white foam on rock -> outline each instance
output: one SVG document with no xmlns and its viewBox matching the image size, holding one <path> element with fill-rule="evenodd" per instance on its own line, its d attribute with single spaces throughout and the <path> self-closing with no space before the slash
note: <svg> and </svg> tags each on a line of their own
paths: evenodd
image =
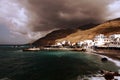
<svg viewBox="0 0 120 80">
<path fill-rule="evenodd" d="M 102 57 L 105 57 L 110 61 L 114 63 L 115 63 L 116 66 L 120 67 L 120 61 L 116 60 L 113 59 L 103 55 L 99 55 Z"/>
<path fill-rule="evenodd" d="M 103 77 L 92 77 L 87 80 L 105 80 L 105 78 Z"/>
</svg>

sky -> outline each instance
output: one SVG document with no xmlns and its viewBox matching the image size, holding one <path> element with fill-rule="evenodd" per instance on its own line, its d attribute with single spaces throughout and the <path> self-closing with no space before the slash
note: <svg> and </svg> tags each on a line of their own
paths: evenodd
<svg viewBox="0 0 120 80">
<path fill-rule="evenodd" d="M 116 18 L 120 17 L 120 9 L 119 11 L 120 5 L 120 0 L 0 0 L 0 44 L 21 44 L 30 43 L 44 36 L 54 30 L 64 28 L 73 28 L 78 27 L 81 25 L 91 23 L 98 23 L 103 22 L 107 20 Z"/>
</svg>

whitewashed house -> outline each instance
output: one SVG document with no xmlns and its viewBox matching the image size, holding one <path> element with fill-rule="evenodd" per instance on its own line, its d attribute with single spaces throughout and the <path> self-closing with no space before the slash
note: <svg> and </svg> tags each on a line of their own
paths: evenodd
<svg viewBox="0 0 120 80">
<path fill-rule="evenodd" d="M 62 42 L 62 46 L 71 46 L 72 45 L 70 41 L 62 41 L 61 44 Z"/>
<path fill-rule="evenodd" d="M 114 47 L 120 47 L 120 34 L 112 34 L 114 35 L 110 35 L 109 38 L 111 41 L 109 45 L 109 46 Z"/>
<path fill-rule="evenodd" d="M 109 38 L 109 40 L 110 38 L 112 42 L 113 41 L 120 42 L 120 34 L 112 34 L 114 35 L 110 35 Z"/>
<path fill-rule="evenodd" d="M 84 40 L 84 43 L 88 45 L 85 47 L 89 48 L 93 46 L 94 44 L 93 40 Z"/>
<path fill-rule="evenodd" d="M 65 45 L 66 41 L 62 41 L 61 44 L 64 45 Z"/>
<path fill-rule="evenodd" d="M 94 41 L 94 45 L 97 46 L 104 46 L 105 44 L 110 42 L 109 38 L 107 38 L 104 34 L 100 34 L 100 35 L 95 36 Z"/>
<path fill-rule="evenodd" d="M 58 42 L 57 41 L 56 46 L 62 46 L 62 43 Z"/>
<path fill-rule="evenodd" d="M 83 47 L 84 42 L 82 41 L 80 41 L 76 43 L 76 46 L 79 47 Z"/>
</svg>

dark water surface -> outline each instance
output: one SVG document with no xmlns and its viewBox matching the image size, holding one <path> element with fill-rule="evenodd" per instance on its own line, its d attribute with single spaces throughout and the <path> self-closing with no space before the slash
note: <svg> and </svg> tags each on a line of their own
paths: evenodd
<svg viewBox="0 0 120 80">
<path fill-rule="evenodd" d="M 0 80 L 77 80 L 77 76 L 81 76 L 91 74 L 97 73 L 99 70 L 106 69 L 104 70 L 118 71 L 118 70 L 120 67 L 118 67 L 113 63 L 109 61 L 105 63 L 101 62 L 101 57 L 96 55 L 90 54 L 86 54 L 81 52 L 65 51 L 48 51 L 30 52 L 23 52 L 19 47 L 19 49 L 7 47 L 0 47 Z"/>
</svg>

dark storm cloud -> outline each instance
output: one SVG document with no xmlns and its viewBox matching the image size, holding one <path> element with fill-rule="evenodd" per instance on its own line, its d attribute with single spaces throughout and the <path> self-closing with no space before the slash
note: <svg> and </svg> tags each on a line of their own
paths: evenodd
<svg viewBox="0 0 120 80">
<path fill-rule="evenodd" d="M 96 23 L 104 21 L 107 14 L 107 6 L 115 0 L 28 0 L 27 5 L 27 7 L 30 12 L 29 12 L 31 16 L 30 15 L 31 19 L 30 25 L 32 25 L 31 29 L 34 31 L 44 31 L 51 30 L 57 28 L 68 28 L 79 27 L 81 25 L 89 23 Z"/>
<path fill-rule="evenodd" d="M 119 7 L 120 7 L 119 5 L 120 1 L 118 0 L 0 0 L 0 35 L 1 33 L 0 37 L 0 43 L 4 42 L 5 43 L 14 43 L 14 44 L 30 42 L 35 40 L 41 37 L 45 36 L 45 35 L 53 30 L 61 28 L 72 28 L 79 27 L 84 24 L 92 23 L 96 23 L 104 21 L 104 20 L 119 17 L 119 12 L 120 14 Z"/>
</svg>

